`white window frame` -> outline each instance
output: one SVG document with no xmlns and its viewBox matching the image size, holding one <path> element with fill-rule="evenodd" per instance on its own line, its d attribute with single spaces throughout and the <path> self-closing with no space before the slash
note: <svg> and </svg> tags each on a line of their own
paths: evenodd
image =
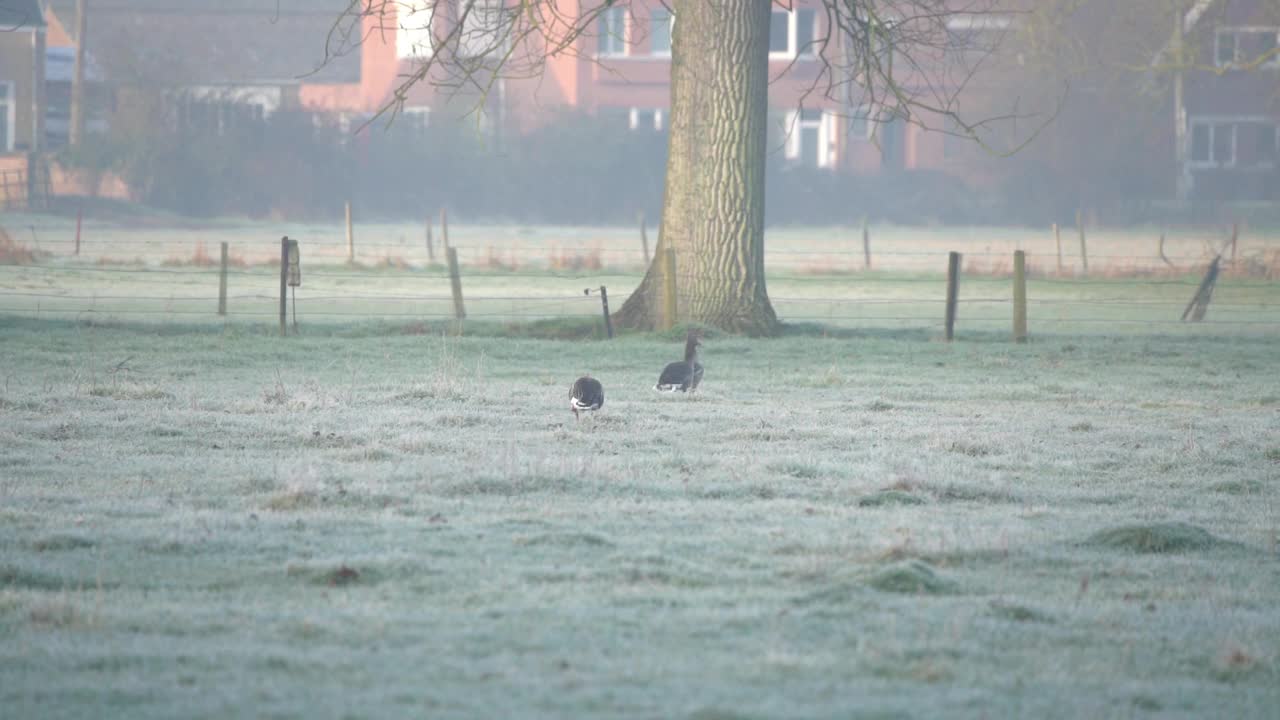
<svg viewBox="0 0 1280 720">
<path fill-rule="evenodd" d="M 825 169 L 836 166 L 835 150 L 832 141 L 835 136 L 835 123 L 836 115 L 825 109 L 819 109 L 820 115 L 817 120 L 801 120 L 801 109 L 791 109 L 786 112 L 785 121 L 787 134 L 784 150 L 784 158 L 793 161 L 798 161 L 803 151 L 801 144 L 802 129 L 816 127 L 818 140 L 817 167 Z"/>
<path fill-rule="evenodd" d="M 787 14 L 787 49 L 782 51 L 769 51 L 768 56 L 770 60 L 787 60 L 812 61 L 817 59 L 820 49 L 820 40 L 817 30 L 819 15 L 816 8 L 797 8 L 783 9 L 773 6 L 770 17 L 770 38 L 772 31 L 772 21 L 774 14 Z M 798 43 L 798 19 L 800 10 L 812 10 L 814 14 L 814 32 L 806 54 L 801 55 Z"/>
<path fill-rule="evenodd" d="M 847 119 L 849 130 L 846 134 L 848 138 L 861 142 L 869 142 L 874 137 L 877 123 L 872 111 L 872 105 L 861 105 L 854 108 Z M 853 133 L 854 123 L 865 122 L 865 130 L 860 133 Z"/>
<path fill-rule="evenodd" d="M 787 17 L 787 49 L 780 51 L 773 51 L 771 48 L 768 54 L 769 59 L 792 59 L 796 57 L 796 31 L 797 23 L 795 9 L 780 9 L 776 8 L 771 8 L 770 20 L 770 39 L 772 36 L 772 20 L 775 15 L 784 13 Z"/>
<path fill-rule="evenodd" d="M 647 108 L 631 107 L 629 110 L 629 129 L 635 131 L 641 129 L 641 113 L 652 113 L 653 121 L 653 131 L 658 132 L 663 131 L 665 121 L 664 110 L 661 108 Z"/>
<path fill-rule="evenodd" d="M 7 137 L 0 137 L 0 152 L 11 152 L 14 146 L 16 137 L 16 103 L 15 99 L 16 85 L 13 81 L 0 80 L 0 86 L 5 86 L 7 91 L 4 97 L 5 106 L 0 111 L 6 112 Z"/>
<path fill-rule="evenodd" d="M 470 58 L 483 57 L 501 49 L 503 44 L 502 32 L 507 23 L 505 3 L 501 0 L 457 0 L 457 17 L 461 19 L 463 11 L 469 8 L 464 25 L 459 31 L 457 45 L 459 57 Z"/>
<path fill-rule="evenodd" d="M 650 20 L 650 54 L 655 57 L 664 58 L 671 58 L 671 42 L 673 41 L 674 31 L 675 16 L 673 12 L 664 8 L 655 8 L 651 11 Z M 667 13 L 668 25 L 668 47 L 662 51 L 655 51 L 652 46 L 652 39 L 654 18 L 652 13 L 660 10 Z"/>
<path fill-rule="evenodd" d="M 595 39 L 596 45 L 595 58 L 618 58 L 630 56 L 631 14 L 626 7 L 611 7 L 604 10 L 597 18 L 597 22 L 608 24 L 605 18 L 610 15 L 620 15 L 622 24 L 621 38 L 611 35 L 607 35 L 612 41 L 620 44 L 620 49 L 601 50 L 600 46 L 606 35 L 598 34 Z"/>
<path fill-rule="evenodd" d="M 396 50 L 398 59 L 415 59 L 430 58 L 434 53 L 435 39 L 432 32 L 436 0 L 399 0 L 396 4 L 397 9 L 396 26 Z"/>
<path fill-rule="evenodd" d="M 1250 59 L 1242 59 L 1241 35 L 1256 34 L 1260 35 L 1271 34 L 1275 36 L 1277 47 L 1280 47 L 1280 26 L 1228 26 L 1216 28 L 1214 35 L 1213 60 L 1215 66 L 1221 68 L 1236 68 L 1253 61 Z M 1233 35 L 1234 45 L 1233 56 L 1230 62 L 1223 62 L 1219 57 L 1221 41 L 1223 35 Z M 1269 60 L 1257 66 L 1263 68 L 1280 68 L 1280 52 L 1276 52 Z"/>
<path fill-rule="evenodd" d="M 431 121 L 431 108 L 428 106 L 406 106 L 399 111 L 406 116 L 407 122 L 412 131 L 420 134 L 426 131 L 430 127 Z"/>
<path fill-rule="evenodd" d="M 1189 118 L 1187 137 L 1187 165 L 1194 169 L 1231 169 L 1236 167 L 1238 135 L 1237 127 L 1238 123 L 1266 121 L 1262 118 L 1252 117 L 1234 117 L 1202 116 Z M 1207 126 L 1209 130 L 1208 143 L 1209 161 L 1195 161 L 1192 156 L 1195 129 L 1197 125 Z M 1217 138 L 1219 129 L 1228 126 L 1231 132 L 1230 161 L 1223 164 L 1216 156 Z"/>
</svg>

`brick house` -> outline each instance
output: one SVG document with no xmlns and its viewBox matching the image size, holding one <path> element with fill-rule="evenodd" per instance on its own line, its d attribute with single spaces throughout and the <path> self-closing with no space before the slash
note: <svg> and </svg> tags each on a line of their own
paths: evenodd
<svg viewBox="0 0 1280 720">
<path fill-rule="evenodd" d="M 98 104 L 114 104 L 136 87 L 162 88 L 173 110 L 175 122 L 196 131 L 219 133 L 232 123 L 257 121 L 279 110 L 300 110 L 299 93 L 308 83 L 361 83 L 359 58 L 340 57 L 324 63 L 324 38 L 346 4 L 345 0 L 299 0 L 278 5 L 247 0 L 194 3 L 183 7 L 170 0 L 131 0 L 127 2 L 97 2 L 89 4 L 86 54 L 92 91 L 99 91 Z M 75 0 L 50 0 L 47 10 L 50 33 L 47 61 L 50 67 L 63 68 L 74 53 L 75 39 L 63 29 L 75 26 Z M 65 141 L 64 125 L 70 90 L 65 71 L 51 76 L 51 140 Z"/>
<path fill-rule="evenodd" d="M 558 110 L 569 109 L 592 114 L 628 132 L 665 132 L 668 111 L 672 14 L 659 0 L 634 0 L 624 7 L 604 9 L 594 30 L 577 37 L 568 51 L 549 58 L 537 77 L 499 82 L 487 100 L 484 124 L 498 131 L 518 134 L 552 121 Z M 825 16 L 812 1 L 799 0 L 791 10 L 775 5 L 772 21 L 769 70 L 771 78 L 781 78 L 769 86 L 780 150 L 786 162 L 813 167 L 875 173 L 882 169 L 908 169 L 926 164 L 920 153 L 919 129 L 895 122 L 879 129 L 878 144 L 871 142 L 872 125 L 861 117 L 866 109 L 841 110 L 840 104 L 811 93 L 800 107 L 804 94 L 817 79 L 819 64 L 812 40 L 821 35 Z M 386 14 L 362 18 L 359 30 L 364 42 L 351 53 L 360 56 L 360 83 L 307 83 L 298 94 L 303 107 L 317 111 L 370 116 L 392 100 L 399 81 L 433 53 L 432 38 L 447 35 L 458 6 L 429 0 L 406 0 L 388 5 Z M 426 126 L 432 114 L 469 107 L 475 96 L 449 99 L 444 92 L 424 82 L 407 90 L 400 122 Z M 463 47 L 490 48 L 497 40 L 479 29 L 462 31 Z M 492 11 L 478 0 L 473 15 Z M 488 0 L 496 10 L 502 0 Z"/>
<path fill-rule="evenodd" d="M 1280 6 L 1255 0 L 1199 0 L 1184 18 L 1184 30 L 1194 69 L 1187 72 L 1185 82 L 1185 146 L 1180 171 L 1188 199 L 1203 201 L 1280 201 L 1280 41 Z"/>
<path fill-rule="evenodd" d="M 38 197 L 36 155 L 42 146 L 44 107 L 44 81 L 45 23 L 37 0 L 0 0 L 0 87 L 0 208 L 28 207 L 30 198 Z"/>
</svg>

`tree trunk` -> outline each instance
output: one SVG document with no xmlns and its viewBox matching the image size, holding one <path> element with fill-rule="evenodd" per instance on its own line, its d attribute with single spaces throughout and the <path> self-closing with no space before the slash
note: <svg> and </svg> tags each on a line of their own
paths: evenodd
<svg viewBox="0 0 1280 720">
<path fill-rule="evenodd" d="M 676 250 L 677 321 L 701 323 L 752 335 L 774 334 L 779 324 L 767 295 L 763 259 L 763 244 L 770 0 L 676 0 L 672 44 L 670 136 L 663 208 L 658 243 L 644 280 L 615 316 L 617 325 L 641 329 L 654 329 L 662 315 L 662 276 L 660 260 L 666 247 Z"/>
</svg>

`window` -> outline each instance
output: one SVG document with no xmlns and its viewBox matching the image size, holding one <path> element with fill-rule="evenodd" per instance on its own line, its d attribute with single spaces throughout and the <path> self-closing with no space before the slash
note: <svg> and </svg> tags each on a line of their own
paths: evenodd
<svg viewBox="0 0 1280 720">
<path fill-rule="evenodd" d="M 654 55 L 669 56 L 671 52 L 672 25 L 673 18 L 669 10 L 663 9 L 656 9 L 652 11 L 650 36 L 651 42 L 651 53 Z"/>
<path fill-rule="evenodd" d="M 504 36 L 505 16 L 502 0 L 459 0 L 459 18 L 466 11 L 465 19 L 459 34 L 458 51 L 460 56 L 469 58 L 482 57 L 496 52 L 501 49 Z"/>
<path fill-rule="evenodd" d="M 629 112 L 629 128 L 634 131 L 647 131 L 662 132 L 664 125 L 664 113 L 662 109 L 653 109 L 631 108 Z"/>
<path fill-rule="evenodd" d="M 414 136 L 424 136 L 430 124 L 430 108 L 426 106 L 412 106 L 410 107 L 404 107 L 401 111 L 401 118 L 397 121 L 403 124 L 402 125 L 406 132 Z"/>
<path fill-rule="evenodd" d="M 814 9 L 801 9 L 797 10 L 773 10 L 770 19 L 769 56 L 774 59 L 807 58 L 816 57 L 818 49 L 817 14 Z"/>
<path fill-rule="evenodd" d="M 835 116 L 822 110 L 802 108 L 798 112 L 793 110 L 787 113 L 785 130 L 787 137 L 784 153 L 786 158 L 804 166 L 824 168 L 834 165 L 832 147 L 833 129 Z"/>
<path fill-rule="evenodd" d="M 432 35 L 432 24 L 435 0 L 401 0 L 396 5 L 398 9 L 396 38 L 397 54 L 399 58 L 426 58 L 432 55 L 434 46 Z"/>
<path fill-rule="evenodd" d="M 790 56 L 792 52 L 790 43 L 791 35 L 790 22 L 792 18 L 790 11 L 772 10 L 770 26 L 769 51 L 770 55 Z"/>
<path fill-rule="evenodd" d="M 1236 163 L 1236 123 L 1228 121 L 1219 122 L 1203 120 L 1192 120 L 1191 125 L 1191 164 L 1202 168 L 1233 167 Z"/>
<path fill-rule="evenodd" d="M 867 141 L 872 138 L 875 126 L 872 116 L 873 111 L 870 106 L 864 105 L 856 108 L 851 112 L 848 118 L 848 136 L 851 141 Z"/>
<path fill-rule="evenodd" d="M 818 46 L 816 28 L 816 11 L 812 9 L 800 9 L 795 11 L 795 20 L 796 52 L 799 57 L 812 58 L 817 56 Z"/>
<path fill-rule="evenodd" d="M 1280 28 L 1272 27 L 1230 27 L 1218 29 L 1215 34 L 1215 47 L 1214 52 L 1215 64 L 1219 67 L 1227 67 L 1257 64 L 1264 67 L 1280 67 L 1280 53 L 1277 53 L 1277 46 L 1280 41 Z"/>
<path fill-rule="evenodd" d="M 14 140 L 14 125 L 15 105 L 13 95 L 13 82 L 0 81 L 0 152 L 7 152 L 13 150 Z"/>
<path fill-rule="evenodd" d="M 626 45 L 626 8 L 610 8 L 605 10 L 599 15 L 598 24 L 598 42 L 597 55 L 602 56 L 623 56 L 627 54 Z"/>
</svg>

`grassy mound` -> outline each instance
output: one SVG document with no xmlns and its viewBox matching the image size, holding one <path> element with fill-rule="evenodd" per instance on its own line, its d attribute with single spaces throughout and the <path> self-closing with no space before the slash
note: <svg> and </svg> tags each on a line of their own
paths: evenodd
<svg viewBox="0 0 1280 720">
<path fill-rule="evenodd" d="M 1181 522 L 1128 525 L 1095 532 L 1084 543 L 1088 545 L 1112 548 L 1141 553 L 1176 553 L 1209 549 L 1230 544 L 1214 536 L 1202 528 Z"/>
<path fill-rule="evenodd" d="M 878 507 L 898 505 L 920 505 L 925 503 L 924 499 L 904 491 L 891 489 L 878 492 L 859 498 L 858 505 L 862 507 Z"/>
<path fill-rule="evenodd" d="M 928 564 L 915 560 L 892 564 L 873 574 L 867 582 L 870 586 L 880 591 L 913 594 L 944 594 L 954 590 L 954 584 L 938 575 Z"/>
</svg>

